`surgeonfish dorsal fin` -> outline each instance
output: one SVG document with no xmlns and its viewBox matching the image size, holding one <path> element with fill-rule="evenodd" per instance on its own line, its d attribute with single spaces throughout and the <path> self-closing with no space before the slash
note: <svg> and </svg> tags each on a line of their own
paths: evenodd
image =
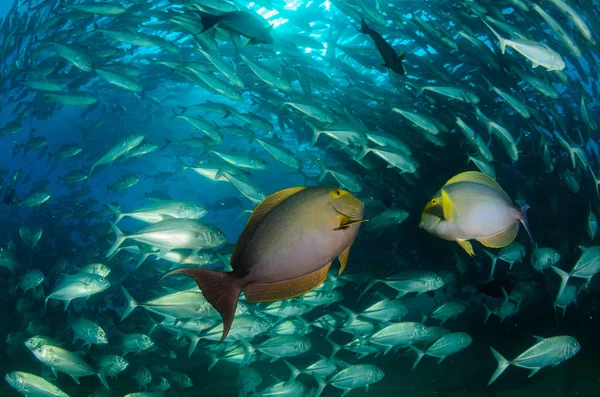
<svg viewBox="0 0 600 397">
<path fill-rule="evenodd" d="M 270 212 L 282 202 L 288 198 L 306 188 L 304 185 L 299 187 L 294 187 L 285 189 L 272 194 L 259 203 L 252 212 L 236 245 L 236 248 L 233 255 L 235 256 L 240 255 L 243 251 L 245 246 L 264 219 Z M 232 256 L 231 263 L 235 263 L 235 260 Z M 238 251 L 237 247 L 241 247 Z"/>
<path fill-rule="evenodd" d="M 500 193 L 508 202 L 512 203 L 512 201 L 508 195 L 496 181 L 490 176 L 481 172 L 475 171 L 468 171 L 459 174 L 450 179 L 446 182 L 445 186 L 460 182 L 468 182 L 477 183 L 488 187 Z"/>
<path fill-rule="evenodd" d="M 457 214 L 457 210 L 448 193 L 445 189 L 441 188 L 442 203 L 442 207 L 444 219 L 447 221 L 452 221 Z"/>
</svg>

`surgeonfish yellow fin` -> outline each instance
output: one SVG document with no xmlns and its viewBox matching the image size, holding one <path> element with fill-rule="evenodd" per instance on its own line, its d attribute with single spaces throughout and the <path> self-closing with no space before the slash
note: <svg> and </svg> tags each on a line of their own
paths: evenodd
<svg viewBox="0 0 600 397">
<path fill-rule="evenodd" d="M 365 219 L 361 220 L 353 220 L 343 215 L 340 215 L 340 219 L 339 226 L 333 230 L 338 230 L 346 228 L 352 225 L 370 221 Z"/>
<path fill-rule="evenodd" d="M 348 247 L 338 256 L 339 264 L 339 266 L 338 275 L 341 276 L 345 269 L 348 261 L 350 249 L 352 247 Z"/>
<path fill-rule="evenodd" d="M 474 257 L 475 255 L 472 245 L 469 241 L 457 239 L 456 241 L 459 245 L 469 256 Z"/>
<path fill-rule="evenodd" d="M 489 248 L 502 248 L 507 246 L 513 242 L 516 237 L 518 233 L 520 223 L 516 222 L 506 229 L 502 231 L 495 234 L 477 239 L 481 244 Z"/>
<path fill-rule="evenodd" d="M 271 302 L 294 298 L 305 294 L 313 290 L 324 282 L 329 270 L 331 262 L 320 269 L 303 276 L 288 280 L 270 283 L 252 283 L 244 287 L 244 292 L 247 302 L 255 303 L 260 302 Z"/>
<path fill-rule="evenodd" d="M 282 202 L 288 198 L 306 188 L 304 185 L 299 187 L 287 188 L 272 194 L 259 203 L 252 212 L 236 245 L 236 249 L 234 251 L 234 255 L 238 254 L 239 255 L 244 251 L 243 249 L 258 227 L 269 213 Z M 234 259 L 232 257 L 232 263 L 234 263 Z M 238 251 L 238 245 L 240 249 Z"/>
<path fill-rule="evenodd" d="M 469 171 L 458 174 L 446 182 L 445 186 L 455 183 L 462 182 L 469 182 L 481 184 L 486 186 L 500 193 L 508 202 L 512 203 L 512 200 L 510 198 L 498 183 L 490 176 L 481 172 L 475 171 Z"/>
<path fill-rule="evenodd" d="M 455 217 L 457 215 L 457 211 L 449 195 L 445 189 L 441 189 L 442 203 L 443 215 L 445 220 L 448 221 L 452 221 Z"/>
</svg>

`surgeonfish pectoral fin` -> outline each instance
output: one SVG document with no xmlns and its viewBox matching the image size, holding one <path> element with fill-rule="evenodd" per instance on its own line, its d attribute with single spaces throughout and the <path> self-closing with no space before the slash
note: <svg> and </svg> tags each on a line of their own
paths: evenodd
<svg viewBox="0 0 600 397">
<path fill-rule="evenodd" d="M 355 224 L 364 223 L 362 222 L 366 222 L 370 221 L 365 219 L 361 220 L 353 220 L 345 216 L 340 216 L 340 219 L 339 226 L 333 230 L 337 230 L 344 229 Z"/>
<path fill-rule="evenodd" d="M 443 211 L 444 219 L 448 221 L 452 221 L 456 215 L 457 211 L 448 193 L 445 189 L 441 189 L 442 203 L 442 207 Z"/>
<path fill-rule="evenodd" d="M 475 255 L 472 245 L 469 241 L 457 239 L 456 241 L 459 245 L 469 256 L 474 257 Z"/>
<path fill-rule="evenodd" d="M 347 247 L 338 257 L 339 263 L 339 269 L 338 274 L 340 277 L 343 273 L 346 267 L 348 260 L 349 256 L 349 252 L 351 247 Z"/>
</svg>

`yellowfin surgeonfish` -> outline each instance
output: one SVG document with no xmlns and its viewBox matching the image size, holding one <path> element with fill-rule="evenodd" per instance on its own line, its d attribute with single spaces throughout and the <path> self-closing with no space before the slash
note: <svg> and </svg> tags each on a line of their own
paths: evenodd
<svg viewBox="0 0 600 397">
<path fill-rule="evenodd" d="M 488 248 L 502 248 L 512 243 L 516 237 L 519 229 L 519 222 L 521 222 L 530 236 L 526 215 L 527 205 L 520 209 L 514 207 L 511 199 L 493 178 L 481 172 L 469 171 L 457 175 L 450 179 L 430 201 L 424 208 L 419 227 L 443 239 L 456 242 L 471 256 L 475 256 L 472 245 L 468 240 L 475 239 Z"/>
</svg>

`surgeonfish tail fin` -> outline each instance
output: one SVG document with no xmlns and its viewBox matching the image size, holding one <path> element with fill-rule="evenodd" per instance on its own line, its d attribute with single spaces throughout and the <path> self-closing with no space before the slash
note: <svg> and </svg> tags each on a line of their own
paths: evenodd
<svg viewBox="0 0 600 397">
<path fill-rule="evenodd" d="M 111 227 L 116 236 L 115 241 L 109 250 L 106 255 L 107 258 L 112 256 L 117 250 L 120 246 L 127 238 L 121 231 L 114 222 L 110 222 Z"/>
<path fill-rule="evenodd" d="M 522 224 L 529 236 L 531 242 L 534 243 L 534 240 L 530 231 L 529 225 L 527 217 L 527 211 L 531 208 L 529 205 L 525 204 L 520 210 L 520 216 L 519 220 Z"/>
<path fill-rule="evenodd" d="M 218 272 L 213 270 L 200 268 L 180 268 L 167 273 L 163 278 L 176 274 L 183 274 L 193 278 L 209 303 L 219 312 L 223 320 L 223 333 L 221 338 L 218 343 L 221 343 L 226 337 L 231 327 L 237 306 L 239 296 L 241 292 L 241 287 L 236 281 L 236 279 L 232 273 Z"/>
<path fill-rule="evenodd" d="M 556 299 L 560 298 L 563 293 L 566 286 L 570 278 L 570 275 L 559 268 L 555 266 L 551 267 L 554 272 L 561 277 L 561 284 L 558 291 Z"/>
<path fill-rule="evenodd" d="M 417 352 L 417 357 L 414 362 L 412 368 L 413 369 L 416 367 L 421 360 L 425 354 L 424 352 L 417 348 L 411 345 L 411 346 L 408 347 L 415 352 L 416 354 Z"/>
<path fill-rule="evenodd" d="M 511 362 L 507 360 L 494 349 L 490 347 L 495 359 L 497 360 L 498 364 L 498 366 L 496 370 L 493 374 L 488 383 L 488 385 L 489 385 L 495 381 L 511 364 Z"/>
<path fill-rule="evenodd" d="M 123 321 L 138 305 L 134 298 L 133 298 L 123 286 L 121 286 L 121 288 L 125 297 L 127 301 L 127 305 L 121 317 L 121 321 Z M 154 330 L 154 325 L 153 327 L 150 333 Z"/>
</svg>

